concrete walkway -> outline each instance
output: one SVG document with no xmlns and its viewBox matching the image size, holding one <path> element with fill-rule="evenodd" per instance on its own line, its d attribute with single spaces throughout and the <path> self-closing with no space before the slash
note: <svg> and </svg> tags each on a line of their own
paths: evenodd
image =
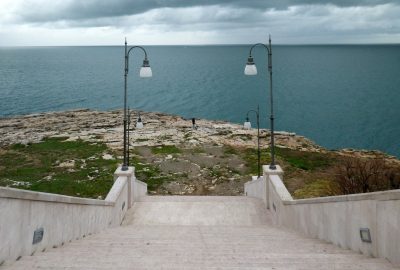
<svg viewBox="0 0 400 270">
<path fill-rule="evenodd" d="M 134 269 L 286 269 L 358 269 L 362 270 L 375 269 L 395 269 L 391 264 L 382 259 L 369 258 L 351 251 L 342 249 L 319 240 L 306 238 L 296 233 L 272 226 L 268 215 L 259 200 L 246 197 L 167 197 L 149 196 L 136 203 L 127 215 L 123 226 L 107 230 L 96 235 L 92 235 L 80 240 L 69 243 L 61 247 L 38 253 L 32 256 L 24 257 L 10 266 L 4 266 L 0 269 Z"/>
</svg>

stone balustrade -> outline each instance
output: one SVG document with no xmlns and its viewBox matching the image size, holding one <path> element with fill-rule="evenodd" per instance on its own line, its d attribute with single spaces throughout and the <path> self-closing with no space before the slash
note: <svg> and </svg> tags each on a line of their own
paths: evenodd
<svg viewBox="0 0 400 270">
<path fill-rule="evenodd" d="M 375 257 L 385 258 L 396 265 L 400 265 L 400 190 L 328 197 L 296 200 L 292 198 L 282 181 L 283 171 L 278 165 L 276 170 L 270 170 L 267 166 L 263 166 L 264 175 L 262 179 L 245 183 L 245 195 L 259 198 L 264 201 L 266 207 L 271 211 L 274 223 L 278 226 L 283 226 L 300 232 L 310 237 L 322 239 L 344 248 L 349 249 Z M 370 233 L 370 241 L 361 240 L 361 228 L 366 234 Z"/>
<path fill-rule="evenodd" d="M 30 255 L 51 248 L 60 246 L 68 242 L 99 232 L 108 228 L 120 225 L 127 211 L 138 197 L 146 195 L 147 191 L 147 185 L 137 180 L 134 174 L 134 168 L 130 167 L 128 171 L 124 172 L 119 168 L 115 171 L 115 181 L 105 200 L 88 199 L 9 188 L 0 187 L 0 265 L 7 261 L 17 260 L 22 256 Z"/>
</svg>

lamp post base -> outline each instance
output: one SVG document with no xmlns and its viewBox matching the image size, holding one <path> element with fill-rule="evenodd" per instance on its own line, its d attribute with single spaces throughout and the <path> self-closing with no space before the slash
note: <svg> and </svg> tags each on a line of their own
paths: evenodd
<svg viewBox="0 0 400 270">
<path fill-rule="evenodd" d="M 274 164 L 270 164 L 269 167 L 269 169 L 274 170 L 276 169 L 276 165 Z"/>
<path fill-rule="evenodd" d="M 281 167 L 280 166 L 275 164 L 275 169 L 271 169 L 270 166 L 271 164 L 267 165 L 263 165 L 263 169 L 264 177 L 266 174 L 271 175 L 283 175 L 283 171 Z"/>
</svg>

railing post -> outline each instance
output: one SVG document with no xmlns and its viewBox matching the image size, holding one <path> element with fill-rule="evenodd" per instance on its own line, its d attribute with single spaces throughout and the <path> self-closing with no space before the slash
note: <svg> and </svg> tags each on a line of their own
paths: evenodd
<svg viewBox="0 0 400 270">
<path fill-rule="evenodd" d="M 128 199 L 127 197 L 128 210 L 133 204 L 133 200 L 132 200 L 134 189 L 133 191 L 134 187 L 132 185 L 133 180 L 135 179 L 135 175 L 134 173 L 135 169 L 133 166 L 129 166 L 128 169 L 129 170 L 122 170 L 122 168 L 123 167 L 119 166 L 114 173 L 114 183 L 116 179 L 121 176 L 126 176 L 127 178 L 128 184 L 127 182 L 128 190 Z"/>
<path fill-rule="evenodd" d="M 267 209 L 270 209 L 270 176 L 275 175 L 277 175 L 281 177 L 281 179 L 283 175 L 283 171 L 282 168 L 278 165 L 274 165 L 277 167 L 274 169 L 270 169 L 270 166 L 268 165 L 263 165 L 263 176 L 265 180 L 266 190 L 266 203 Z"/>
</svg>

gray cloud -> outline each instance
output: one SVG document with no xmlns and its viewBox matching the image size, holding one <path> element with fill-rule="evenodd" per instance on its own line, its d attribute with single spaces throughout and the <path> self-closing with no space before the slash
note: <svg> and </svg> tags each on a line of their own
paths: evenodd
<svg viewBox="0 0 400 270">
<path fill-rule="evenodd" d="M 285 9 L 290 6 L 305 5 L 324 5 L 331 4 L 339 7 L 360 6 L 367 6 L 391 3 L 399 4 L 400 0 L 298 0 L 201 0 L 122 0 L 87 0 L 83 1 L 79 0 L 57 0 L 49 1 L 27 0 L 22 2 L 16 12 L 19 21 L 29 23 L 38 23 L 60 21 L 65 21 L 84 20 L 109 17 L 116 17 L 139 14 L 156 9 L 165 8 L 182 8 L 217 5 L 223 7 L 235 7 L 255 9 L 259 10 L 276 9 Z"/>
<path fill-rule="evenodd" d="M 0 45 L 27 45 L 70 44 L 74 45 L 87 44 L 118 44 L 123 36 L 131 36 L 145 44 L 201 44 L 257 42 L 265 37 L 267 33 L 271 33 L 276 43 L 400 43 L 400 0 L 284 0 L 171 0 L 48 0 L 0 0 Z"/>
</svg>

